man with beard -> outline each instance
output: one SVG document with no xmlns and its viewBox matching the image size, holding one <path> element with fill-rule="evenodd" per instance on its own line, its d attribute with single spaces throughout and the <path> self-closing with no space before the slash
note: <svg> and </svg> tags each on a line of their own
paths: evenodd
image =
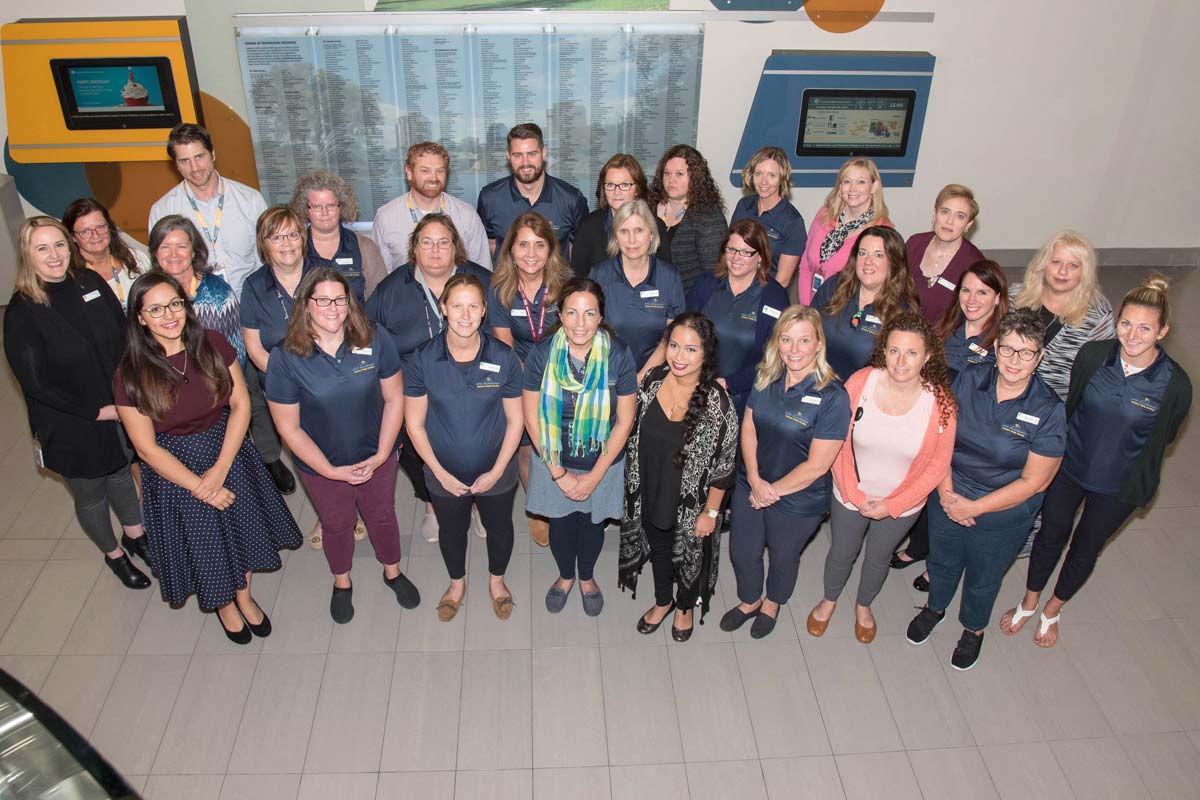
<svg viewBox="0 0 1200 800">
<path fill-rule="evenodd" d="M 387 203 L 377 211 L 372 230 L 372 238 L 380 249 L 388 273 L 409 261 L 409 239 L 416 224 L 425 214 L 437 211 L 448 215 L 453 222 L 465 246 L 469 260 L 487 269 L 492 267 L 486 233 L 478 215 L 469 204 L 445 193 L 449 172 L 449 152 L 439 143 L 426 141 L 411 146 L 406 153 L 405 172 L 409 192 Z"/>
<path fill-rule="evenodd" d="M 489 184 L 481 190 L 477 207 L 493 251 L 504 238 L 512 222 L 524 212 L 536 211 L 551 224 L 561 245 L 564 258 L 568 255 L 577 225 L 588 212 L 588 203 L 577 188 L 545 172 L 546 149 L 540 127 L 533 123 L 523 123 L 512 128 L 507 137 L 507 155 L 512 175 Z"/>
</svg>

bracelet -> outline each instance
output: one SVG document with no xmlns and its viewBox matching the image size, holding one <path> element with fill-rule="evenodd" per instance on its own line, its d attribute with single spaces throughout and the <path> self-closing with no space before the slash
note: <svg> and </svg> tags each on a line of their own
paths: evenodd
<svg viewBox="0 0 1200 800">
<path fill-rule="evenodd" d="M 568 474 L 568 470 L 564 469 L 563 473 L 556 477 L 552 476 L 552 481 L 556 483 Z"/>
</svg>

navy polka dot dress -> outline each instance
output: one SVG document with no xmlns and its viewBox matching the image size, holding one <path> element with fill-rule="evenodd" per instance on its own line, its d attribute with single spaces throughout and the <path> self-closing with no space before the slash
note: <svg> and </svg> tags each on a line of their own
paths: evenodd
<svg viewBox="0 0 1200 800">
<path fill-rule="evenodd" d="M 237 589 L 246 587 L 245 573 L 280 569 L 279 549 L 296 549 L 302 542 L 301 532 L 247 435 L 239 448 L 224 484 L 237 498 L 225 512 L 193 497 L 190 492 L 155 473 L 148 465 L 144 465 L 144 519 L 152 560 L 164 600 L 177 606 L 195 592 L 202 609 L 215 609 L 233 600 Z M 196 475 L 203 475 L 217 460 L 224 440 L 228 412 L 208 430 L 189 434 L 156 433 L 156 441 Z"/>
</svg>

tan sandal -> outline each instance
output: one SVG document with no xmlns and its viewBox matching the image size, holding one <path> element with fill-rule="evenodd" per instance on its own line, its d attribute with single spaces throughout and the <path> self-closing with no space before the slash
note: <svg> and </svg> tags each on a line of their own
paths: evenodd
<svg viewBox="0 0 1200 800">
<path fill-rule="evenodd" d="M 436 608 L 439 620 L 443 622 L 448 622 L 454 619 L 465 599 L 465 591 L 462 599 L 455 601 L 451 600 L 446 597 L 441 599 Z"/>
<path fill-rule="evenodd" d="M 367 537 L 367 532 L 365 525 L 362 521 L 358 521 L 355 526 L 353 533 L 353 537 L 355 541 L 361 541 Z"/>
<path fill-rule="evenodd" d="M 309 543 L 313 550 L 321 550 L 323 546 L 323 529 L 321 524 L 319 521 L 310 533 Z"/>
<path fill-rule="evenodd" d="M 492 605 L 495 616 L 502 621 L 510 618 L 514 605 L 512 596 L 492 597 Z"/>
<path fill-rule="evenodd" d="M 538 517 L 529 517 L 528 521 L 531 538 L 536 544 L 542 547 L 547 547 L 549 544 L 549 524 L 548 520 Z"/>
</svg>

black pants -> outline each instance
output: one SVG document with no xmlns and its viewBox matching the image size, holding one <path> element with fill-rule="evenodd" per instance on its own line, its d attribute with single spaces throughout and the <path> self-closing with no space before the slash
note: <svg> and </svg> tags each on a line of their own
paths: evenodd
<svg viewBox="0 0 1200 800">
<path fill-rule="evenodd" d="M 592 580 L 594 567 L 602 548 L 605 529 L 604 523 L 592 523 L 589 512 L 575 512 L 563 517 L 549 519 L 550 548 L 560 571 L 560 577 L 565 580 L 574 580 L 577 571 L 579 580 Z"/>
<path fill-rule="evenodd" d="M 744 604 L 754 604 L 764 595 L 765 575 L 765 598 L 780 605 L 786 604 L 794 591 L 802 552 L 821 524 L 823 515 L 807 516 L 780 511 L 777 504 L 763 509 L 752 509 L 749 500 L 749 490 L 739 485 L 733 493 L 731 530 L 729 541 L 730 558 L 735 572 L 738 598 Z M 769 564 L 764 567 L 764 558 L 769 555 Z"/>
<path fill-rule="evenodd" d="M 650 548 L 650 560 L 654 582 L 656 606 L 668 606 L 674 598 L 674 582 L 675 574 L 673 556 L 675 537 L 674 528 L 664 529 L 657 527 L 643 514 L 643 526 Z M 679 604 L 685 611 L 691 608 L 685 605 L 681 596 Z"/>
<path fill-rule="evenodd" d="M 920 561 L 927 558 L 929 551 L 928 514 L 927 506 L 920 513 L 909 534 L 909 540 L 904 552 L 915 561 Z"/>
<path fill-rule="evenodd" d="M 282 446 L 269 411 L 262 383 L 262 373 L 247 359 L 244 377 L 251 404 L 251 418 L 249 430 L 252 442 L 264 463 L 269 464 L 281 460 Z"/>
<path fill-rule="evenodd" d="M 424 470 L 424 463 L 415 450 L 408 436 L 406 428 L 402 428 L 399 437 L 400 450 L 398 464 L 412 484 L 415 496 L 419 501 L 427 503 L 431 502 L 431 496 L 427 486 Z"/>
<path fill-rule="evenodd" d="M 1042 592 L 1070 538 L 1070 545 L 1054 591 L 1054 597 L 1067 602 L 1079 591 L 1091 575 L 1103 547 L 1137 507 L 1120 501 L 1114 497 L 1085 490 L 1060 471 L 1046 492 L 1042 510 L 1042 526 L 1034 541 L 1029 561 L 1027 587 L 1029 591 Z M 1072 536 L 1072 526 L 1076 512 L 1081 504 L 1085 507 Z"/>
<path fill-rule="evenodd" d="M 487 533 L 488 567 L 490 575 L 501 576 L 505 574 L 513 550 L 514 534 L 512 516 L 516 485 L 510 491 L 493 495 L 470 495 L 456 497 L 438 492 L 430 495 L 439 527 L 439 547 L 451 580 L 460 580 L 466 576 L 466 557 L 471 508 L 473 504 L 478 507 L 481 521 Z"/>
</svg>

